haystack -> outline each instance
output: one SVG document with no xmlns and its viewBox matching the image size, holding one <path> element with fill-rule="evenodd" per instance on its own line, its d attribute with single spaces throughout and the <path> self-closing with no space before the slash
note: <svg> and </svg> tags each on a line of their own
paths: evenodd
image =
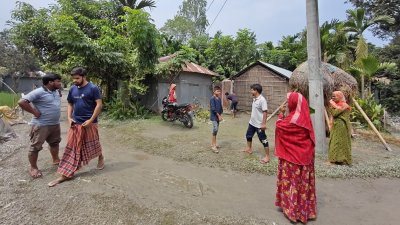
<svg viewBox="0 0 400 225">
<path fill-rule="evenodd" d="M 351 97 L 357 95 L 357 82 L 354 77 L 342 70 L 330 64 L 321 62 L 321 73 L 323 76 L 323 85 L 324 99 L 325 105 L 328 105 L 330 99 L 333 91 L 339 90 L 343 92 L 348 102 L 351 103 Z M 304 62 L 298 67 L 293 72 L 291 77 L 289 81 L 289 85 L 291 89 L 297 89 L 301 93 L 308 99 L 309 90 L 308 89 L 308 63 Z"/>
<path fill-rule="evenodd" d="M 0 144 L 1 144 L 8 141 L 12 138 L 15 138 L 16 136 L 15 132 L 13 130 L 10 125 L 9 125 L 7 121 L 3 120 L 2 116 L 1 118 L 0 116 Z"/>
</svg>

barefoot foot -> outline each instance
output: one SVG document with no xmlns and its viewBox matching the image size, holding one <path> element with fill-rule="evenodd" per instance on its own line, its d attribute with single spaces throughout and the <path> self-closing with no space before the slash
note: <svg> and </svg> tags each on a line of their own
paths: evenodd
<svg viewBox="0 0 400 225">
<path fill-rule="evenodd" d="M 36 178 L 42 177 L 42 174 L 40 170 L 36 168 L 31 168 L 30 172 L 30 176 L 35 179 Z"/>
<path fill-rule="evenodd" d="M 96 169 L 100 170 L 104 169 L 105 165 L 104 156 L 99 156 L 98 163 Z"/>
<path fill-rule="evenodd" d="M 212 146 L 211 149 L 214 153 L 219 153 L 219 152 L 216 146 Z"/>
<path fill-rule="evenodd" d="M 64 176 L 62 176 L 60 177 L 59 178 L 48 183 L 49 188 L 50 187 L 52 187 L 56 186 L 56 185 L 68 180 L 72 179 Z"/>
<path fill-rule="evenodd" d="M 56 165 L 58 166 L 60 162 L 60 159 L 56 159 L 52 161 L 54 162 L 51 164 Z"/>
<path fill-rule="evenodd" d="M 245 149 L 241 151 L 247 153 L 249 154 L 252 154 L 253 153 L 251 149 Z"/>
<path fill-rule="evenodd" d="M 266 157 L 260 160 L 261 165 L 262 164 L 270 163 L 268 162 L 270 161 L 269 157 Z"/>
</svg>

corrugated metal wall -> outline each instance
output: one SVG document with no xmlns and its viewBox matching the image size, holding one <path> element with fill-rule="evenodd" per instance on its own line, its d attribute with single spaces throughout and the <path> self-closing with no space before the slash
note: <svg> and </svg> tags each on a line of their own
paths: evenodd
<svg viewBox="0 0 400 225">
<path fill-rule="evenodd" d="M 44 84 L 42 84 L 42 79 L 38 77 L 20 77 L 19 79 L 15 80 L 10 76 L 5 76 L 7 77 L 3 78 L 3 82 L 10 86 L 13 90 L 14 91 L 18 93 L 22 93 L 26 94 L 38 87 L 40 87 Z M 9 89 L 3 85 L 4 86 L 0 86 L 0 91 L 9 91 Z"/>
<path fill-rule="evenodd" d="M 251 111 L 252 99 L 250 92 L 250 86 L 253 84 L 258 83 L 262 85 L 263 89 L 263 96 L 268 100 L 269 113 L 273 112 L 286 98 L 286 94 L 288 91 L 288 81 L 271 71 L 261 66 L 256 65 L 235 79 L 233 88 L 238 98 L 239 103 L 238 104 L 241 110 Z"/>
<path fill-rule="evenodd" d="M 178 103 L 193 103 L 195 98 L 200 102 L 202 108 L 209 108 L 209 100 L 212 95 L 212 77 L 208 75 L 197 74 L 184 72 L 180 74 L 179 78 L 179 84 L 177 84 L 177 89 Z"/>
<path fill-rule="evenodd" d="M 193 104 L 196 97 L 203 108 L 209 108 L 209 100 L 212 95 L 212 77 L 208 75 L 199 74 L 183 72 L 174 80 L 177 87 L 176 91 L 177 95 L 178 104 L 188 103 Z M 160 112 L 162 109 L 162 99 L 167 96 L 168 96 L 170 83 L 167 81 L 159 81 L 155 80 L 149 80 L 146 83 L 149 87 L 148 91 L 145 95 L 140 97 L 140 101 L 148 108 L 156 112 Z"/>
</svg>

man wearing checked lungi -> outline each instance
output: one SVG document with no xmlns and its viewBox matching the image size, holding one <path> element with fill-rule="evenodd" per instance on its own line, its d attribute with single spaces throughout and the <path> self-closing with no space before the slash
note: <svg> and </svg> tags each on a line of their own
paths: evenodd
<svg viewBox="0 0 400 225">
<path fill-rule="evenodd" d="M 82 166 L 87 165 L 91 159 L 98 158 L 97 170 L 98 168 L 100 170 L 104 168 L 104 158 L 99 140 L 97 118 L 101 111 L 102 107 L 102 99 L 100 91 L 98 87 L 92 83 L 87 81 L 86 77 L 87 73 L 86 69 L 79 67 L 72 69 L 71 74 L 73 81 L 73 85 L 70 90 L 67 98 L 68 104 L 67 111 L 68 123 L 70 127 L 68 133 L 68 138 L 64 153 L 59 165 L 57 172 L 61 175 L 59 178 L 49 183 L 48 186 L 52 187 L 73 177 L 74 173 L 79 170 Z"/>
</svg>

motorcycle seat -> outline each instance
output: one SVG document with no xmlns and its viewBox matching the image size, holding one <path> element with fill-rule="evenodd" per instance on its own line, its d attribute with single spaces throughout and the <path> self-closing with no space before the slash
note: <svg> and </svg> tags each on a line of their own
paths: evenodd
<svg viewBox="0 0 400 225">
<path fill-rule="evenodd" d="M 180 104 L 176 106 L 179 108 L 184 108 L 188 106 L 189 105 L 191 104 L 187 103 L 183 103 L 185 104 Z"/>
</svg>

